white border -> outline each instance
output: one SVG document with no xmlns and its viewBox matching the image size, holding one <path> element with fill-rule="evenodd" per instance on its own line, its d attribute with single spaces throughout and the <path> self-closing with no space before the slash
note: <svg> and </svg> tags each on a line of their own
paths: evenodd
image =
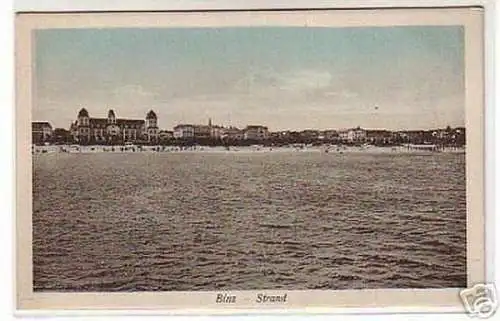
<svg viewBox="0 0 500 321">
<path fill-rule="evenodd" d="M 14 306 L 14 285 L 13 281 L 14 265 L 13 259 L 14 205 L 14 195 L 13 191 L 14 177 L 14 136 L 13 132 L 14 128 L 14 81 L 14 58 L 12 54 L 14 52 L 13 35 L 13 20 L 10 1 L 0 1 L 0 41 L 3 47 L 0 51 L 0 91 L 0 105 L 2 116 L 0 119 L 0 145 L 4 151 L 0 156 L 0 167 L 2 170 L 4 179 L 0 181 L 0 225 L 0 244 L 3 244 L 2 253 L 3 259 L 0 265 L 0 284 L 4 285 L 0 290 L 0 320 L 11 320 L 11 316 Z"/>
<path fill-rule="evenodd" d="M 207 9 L 211 10 L 232 9 L 318 8 L 371 7 L 416 7 L 485 5 L 486 29 L 486 140 L 486 195 L 487 229 L 487 280 L 496 281 L 497 290 L 500 290 L 498 280 L 499 272 L 499 246 L 495 246 L 495 234 L 500 231 L 498 227 L 500 220 L 493 220 L 496 213 L 496 196 L 500 196 L 494 189 L 500 174 L 495 168 L 495 160 L 500 158 L 499 137 L 496 127 L 500 123 L 499 112 L 495 112 L 495 108 L 498 104 L 494 96 L 494 92 L 500 92 L 499 84 L 494 82 L 498 69 L 498 64 L 493 64 L 497 57 L 499 40 L 494 21 L 499 18 L 499 8 L 495 6 L 495 1 L 460 1 L 456 0 L 392 1 L 356 1 L 348 0 L 340 2 L 312 0 L 273 1 L 255 0 L 250 3 L 239 0 L 229 1 L 183 1 L 133 0 L 111 1 L 87 0 L 83 1 L 45 0 L 43 2 L 35 0 L 16 0 L 14 11 L 73 11 L 84 10 L 92 11 L 115 10 L 119 11 L 150 10 L 196 10 Z M 13 119 L 12 74 L 8 72 L 0 74 L 1 106 L 12 106 L 2 109 L 1 130 L 2 147 L 13 150 L 12 135 Z M 1 192 L 3 209 L 1 217 L 2 237 L 3 244 L 8 244 L 13 232 L 9 230 L 13 225 L 11 213 L 13 209 L 12 186 L 13 168 L 12 155 L 1 153 L 2 164 L 10 167 L 9 180 L 1 180 Z M 13 52 L 11 43 L 12 17 L 8 15 L 6 19 L 0 18 L 2 34 L 0 39 L 3 46 L 7 43 L 7 52 Z M 7 279 L 1 283 L 11 285 L 3 288 L 2 304 L 9 303 L 8 315 L 12 309 L 12 271 L 12 266 L 3 264 L 3 266 L 11 269 L 10 273 L 0 273 Z M 0 69 L 13 72 L 11 55 L 7 59 L 1 58 L 2 67 L 5 62 L 8 67 Z M 372 315 L 369 319 L 392 320 L 399 317 L 383 315 Z M 358 318 L 357 316 L 337 315 L 339 320 L 350 320 Z M 435 315 L 411 315 L 411 319 L 426 319 Z M 0 1 L 2 12 L 5 7 L 9 8 L 9 2 Z M 440 315 L 444 319 L 457 319 L 458 316 Z M 4 253 L 11 257 L 12 251 L 9 247 Z M 401 319 L 409 319 L 409 315 L 400 315 Z M 94 313 L 84 312 L 77 315 L 89 315 Z M 383 311 L 390 314 L 392 309 L 387 309 Z M 464 315 L 458 319 L 468 319 Z M 104 320 L 110 317 L 105 317 L 98 320 Z M 382 311 L 369 311 L 373 313 Z M 99 311 L 99 315 L 105 314 Z"/>
<path fill-rule="evenodd" d="M 377 7 L 381 8 L 394 7 L 437 7 L 460 6 L 483 5 L 494 2 L 490 0 L 400 0 L 396 1 L 378 0 L 345 0 L 341 1 L 327 0 L 253 0 L 249 1 L 241 0 L 217 0 L 215 1 L 201 0 L 110 0 L 106 1 L 98 0 L 73 1 L 69 0 L 15 0 L 15 11 L 29 11 L 34 12 L 39 11 L 57 11 L 61 12 L 68 11 L 120 11 L 185 10 L 228 10 L 241 9 L 245 10 L 254 9 L 301 9 L 316 8 L 320 9 L 333 8 L 368 8 Z"/>
<path fill-rule="evenodd" d="M 217 291 L 191 292 L 89 293 L 34 293 L 32 287 L 31 230 L 31 205 L 30 198 L 32 165 L 26 144 L 30 142 L 29 133 L 30 106 L 37 103 L 30 98 L 32 94 L 31 30 L 43 28 L 122 27 L 176 26 L 251 25 L 302 25 L 306 20 L 309 26 L 349 26 L 370 25 L 385 26 L 427 24 L 438 25 L 461 24 L 465 26 L 466 109 L 467 145 L 467 214 L 468 226 L 467 265 L 469 287 L 484 280 L 484 234 L 483 118 L 483 38 L 481 33 L 483 25 L 483 11 L 466 8 L 448 9 L 377 10 L 363 11 L 308 11 L 266 12 L 158 13 L 122 13 L 118 15 L 113 13 L 57 14 L 26 14 L 19 16 L 16 25 L 17 44 L 16 48 L 18 77 L 16 101 L 17 107 L 17 154 L 16 165 L 25 169 L 17 172 L 17 250 L 17 267 L 18 309 L 98 309 L 122 309 L 129 306 L 144 310 L 160 307 L 166 313 L 186 313 L 193 314 L 206 313 L 223 314 L 239 312 L 252 313 L 261 306 L 254 303 L 256 291 L 230 291 L 239 297 L 238 303 L 222 309 L 214 301 Z M 462 312 L 463 308 L 458 296 L 458 289 L 373 289 L 334 291 L 290 291 L 290 300 L 285 307 L 291 311 L 302 310 L 309 313 L 333 313 L 360 312 L 370 308 L 399 307 L 401 312 L 407 312 L 407 307 L 422 307 L 422 311 L 429 307 L 454 308 L 456 312 Z"/>
<path fill-rule="evenodd" d="M 499 253 L 500 247 L 498 244 L 496 234 L 500 232 L 499 227 L 500 220 L 495 217 L 498 211 L 497 203 L 498 195 L 495 185 L 499 182 L 498 178 L 499 172 L 496 167 L 496 162 L 499 158 L 498 135 L 499 131 L 498 126 L 500 112 L 495 111 L 498 107 L 498 99 L 495 94 L 500 92 L 498 81 L 496 79 L 499 65 L 498 60 L 499 32 L 495 24 L 499 17 L 500 11 L 500 5 L 490 0 L 485 9 L 485 88 L 486 95 L 485 100 L 485 206 L 485 210 L 486 238 L 485 242 L 486 250 L 486 281 L 496 283 L 497 291 L 500 291 L 500 270 Z"/>
</svg>

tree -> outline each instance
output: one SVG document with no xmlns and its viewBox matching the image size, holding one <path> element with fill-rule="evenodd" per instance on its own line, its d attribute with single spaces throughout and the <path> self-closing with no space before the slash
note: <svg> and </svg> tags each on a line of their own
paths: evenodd
<svg viewBox="0 0 500 321">
<path fill-rule="evenodd" d="M 62 128 L 57 128 L 53 130 L 52 141 L 53 143 L 57 143 L 64 144 L 71 143 L 72 139 L 71 133 L 67 130 Z"/>
</svg>

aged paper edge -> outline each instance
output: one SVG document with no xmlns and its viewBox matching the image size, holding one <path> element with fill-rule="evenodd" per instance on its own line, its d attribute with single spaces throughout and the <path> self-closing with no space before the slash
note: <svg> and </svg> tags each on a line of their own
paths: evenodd
<svg viewBox="0 0 500 321">
<path fill-rule="evenodd" d="M 484 200 L 484 99 L 483 10 L 475 8 L 454 8 L 450 9 L 386 9 L 355 11 L 329 11 L 233 12 L 146 13 L 28 14 L 18 14 L 16 18 L 16 231 L 16 307 L 20 310 L 130 309 L 149 310 L 168 310 L 180 313 L 246 313 L 279 310 L 298 310 L 306 312 L 318 312 L 333 311 L 339 308 L 374 308 L 395 307 L 403 309 L 412 307 L 439 308 L 459 312 L 463 311 L 458 293 L 460 289 L 384 289 L 328 291 L 321 290 L 291 291 L 262 290 L 248 291 L 224 291 L 237 297 L 237 303 L 224 305 L 215 303 L 215 297 L 219 292 L 187 292 L 79 293 L 67 292 L 61 293 L 33 292 L 32 281 L 32 197 L 30 135 L 31 109 L 35 105 L 32 82 L 33 30 L 55 28 L 113 28 L 249 26 L 322 26 L 327 27 L 458 25 L 463 25 L 465 38 L 465 96 L 467 139 L 466 149 L 467 197 L 467 268 L 468 286 L 485 281 Z M 279 305 L 255 303 L 256 294 L 263 293 L 270 294 L 288 293 L 289 302 Z"/>
</svg>

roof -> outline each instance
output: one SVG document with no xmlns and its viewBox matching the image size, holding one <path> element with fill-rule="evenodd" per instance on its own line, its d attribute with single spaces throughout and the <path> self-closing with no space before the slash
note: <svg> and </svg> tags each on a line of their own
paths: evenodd
<svg viewBox="0 0 500 321">
<path fill-rule="evenodd" d="M 79 111 L 78 116 L 79 117 L 89 117 L 89 115 L 88 111 L 84 108 L 83 108 Z"/>
<path fill-rule="evenodd" d="M 174 130 L 179 128 L 186 127 L 194 127 L 194 125 L 190 124 L 179 124 L 177 125 L 173 128 Z"/>
<path fill-rule="evenodd" d="M 366 130 L 362 128 L 358 127 L 354 128 L 345 129 L 339 129 L 338 132 L 341 133 L 346 133 L 352 131 L 365 131 L 366 133 Z"/>
<path fill-rule="evenodd" d="M 210 128 L 210 126 L 206 125 L 193 125 L 193 127 L 197 128 L 195 129 L 200 129 L 209 130 Z"/>
<path fill-rule="evenodd" d="M 151 110 L 147 113 L 146 118 L 147 119 L 157 119 L 157 117 L 156 113 L 152 110 Z"/>
<path fill-rule="evenodd" d="M 392 132 L 388 130 L 366 130 L 366 133 L 369 134 L 392 134 Z"/>
<path fill-rule="evenodd" d="M 400 133 L 415 134 L 423 134 L 427 132 L 428 132 L 430 131 L 420 130 L 407 130 L 405 131 L 400 131 Z"/>
<path fill-rule="evenodd" d="M 107 119 L 105 118 L 90 118 L 89 120 L 89 124 L 92 126 L 99 125 L 106 126 L 107 124 Z"/>
<path fill-rule="evenodd" d="M 52 129 L 51 123 L 43 121 L 45 122 L 32 122 L 32 129 L 42 129 L 47 127 Z"/>
<path fill-rule="evenodd" d="M 117 119 L 115 123 L 119 126 L 126 125 L 131 125 L 140 126 L 144 125 L 145 121 L 144 120 L 136 119 Z M 90 126 L 93 127 L 97 125 L 104 127 L 108 126 L 109 125 L 108 120 L 107 118 L 90 118 L 89 121 Z"/>
<path fill-rule="evenodd" d="M 266 126 L 258 125 L 249 125 L 245 127 L 247 128 L 245 129 L 261 129 L 259 128 L 267 129 L 267 127 Z"/>
<path fill-rule="evenodd" d="M 117 119 L 117 121 L 116 121 L 119 126 L 122 125 L 143 125 L 145 124 L 145 120 L 137 119 Z"/>
</svg>

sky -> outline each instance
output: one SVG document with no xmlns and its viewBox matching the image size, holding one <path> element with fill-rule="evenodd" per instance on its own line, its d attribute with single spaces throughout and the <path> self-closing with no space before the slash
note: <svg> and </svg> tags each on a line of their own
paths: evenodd
<svg viewBox="0 0 500 321">
<path fill-rule="evenodd" d="M 48 29 L 35 31 L 33 121 L 50 121 L 53 127 L 67 128 L 84 106 L 92 117 L 106 117 L 108 109 L 114 109 L 118 118 L 143 118 L 151 108 L 157 113 L 160 129 L 171 129 L 178 123 L 207 124 L 210 117 L 213 124 L 228 126 L 265 125 L 271 130 L 334 129 L 357 127 L 377 129 L 424 129 L 451 126 L 465 126 L 464 54 L 464 33 L 462 26 L 403 26 L 399 27 L 357 27 L 353 28 L 307 27 L 253 27 L 125 29 L 121 28 L 93 29 Z"/>
</svg>

